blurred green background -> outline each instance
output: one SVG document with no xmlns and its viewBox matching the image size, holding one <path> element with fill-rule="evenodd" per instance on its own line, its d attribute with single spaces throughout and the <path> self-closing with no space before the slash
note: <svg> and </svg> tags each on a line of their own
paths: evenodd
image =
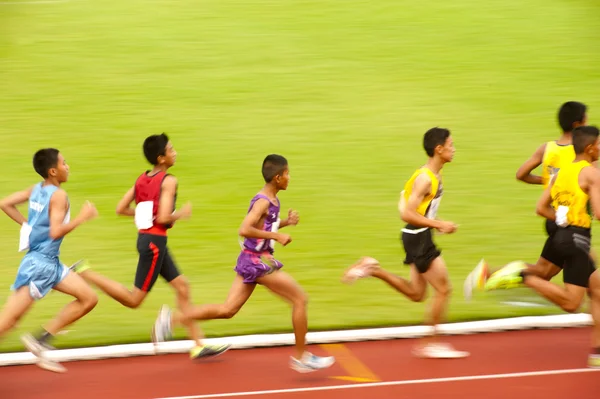
<svg viewBox="0 0 600 399">
<path fill-rule="evenodd" d="M 179 203 L 193 201 L 193 219 L 176 224 L 169 237 L 170 250 L 191 282 L 195 303 L 223 302 L 228 292 L 238 251 L 237 231 L 252 196 L 262 187 L 260 164 L 267 153 L 280 153 L 289 158 L 292 178 L 289 190 L 280 195 L 284 211 L 291 207 L 300 211 L 301 223 L 289 230 L 295 241 L 275 253 L 308 293 L 310 330 L 421 323 L 426 305 L 411 303 L 378 280 L 364 280 L 351 287 L 339 283 L 343 270 L 363 254 L 376 257 L 386 267 L 408 277 L 399 237 L 398 196 L 408 176 L 426 160 L 421 144 L 423 133 L 433 125 L 451 128 L 458 152 L 444 171 L 445 193 L 439 216 L 461 225 L 456 235 L 435 237 L 449 266 L 455 289 L 448 316 L 453 321 L 560 312 L 556 307 L 520 308 L 501 303 L 506 293 L 479 295 L 469 304 L 462 299 L 462 281 L 482 256 L 496 266 L 515 259 L 536 260 L 544 241 L 543 222 L 533 211 L 542 189 L 515 181 L 516 168 L 543 142 L 560 135 L 555 113 L 563 101 L 578 100 L 589 104 L 592 124 L 600 98 L 599 5 L 591 0 L 493 0 L 421 1 L 322 1 L 108 0 L 100 3 L 83 0 L 47 3 L 0 0 L 0 154 L 5 166 L 0 178 L 1 197 L 39 181 L 30 164 L 33 153 L 42 146 L 60 147 L 70 165 L 72 174 L 66 186 L 76 215 L 84 199 L 96 203 L 101 217 L 69 234 L 61 250 L 65 264 L 86 256 L 97 270 L 131 287 L 137 260 L 134 221 L 114 215 L 118 200 L 147 166 L 140 149 L 145 136 L 167 131 L 178 153 L 178 164 L 171 170 L 180 180 Z M 161 280 L 139 310 L 125 309 L 101 293 L 98 307 L 57 340 L 57 347 L 149 341 L 150 328 L 161 303 L 176 304 L 171 289 Z M 261 288 L 234 319 L 203 323 L 208 337 L 250 333 L 292 331 L 289 306 Z M 22 255 L 17 252 L 18 226 L 6 217 L 0 218 L 0 302 L 5 301 Z M 70 299 L 60 294 L 51 294 L 23 319 L 20 327 L 0 340 L 0 351 L 22 350 L 18 334 L 38 328 Z"/>
</svg>

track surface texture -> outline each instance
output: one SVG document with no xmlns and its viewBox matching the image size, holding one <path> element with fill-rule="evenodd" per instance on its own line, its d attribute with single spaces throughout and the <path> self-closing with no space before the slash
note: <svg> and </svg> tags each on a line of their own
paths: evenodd
<svg viewBox="0 0 600 399">
<path fill-rule="evenodd" d="M 193 362 L 185 355 L 166 355 L 63 363 L 68 369 L 67 374 L 57 374 L 43 370 L 34 365 L 0 367 L 0 398 L 5 399 L 86 399 L 125 398 L 138 399 L 248 397 L 276 399 L 417 398 L 496 398 L 529 399 L 536 396 L 546 399 L 563 399 L 569 397 L 580 399 L 596 398 L 600 391 L 600 370 L 586 369 L 591 328 L 568 328 L 553 330 L 532 330 L 446 337 L 445 341 L 454 345 L 457 349 L 470 351 L 471 356 L 463 359 L 418 359 L 410 352 L 418 340 L 409 339 L 310 346 L 310 350 L 317 355 L 334 354 L 338 361 L 329 369 L 307 374 L 299 374 L 288 367 L 289 356 L 294 353 L 292 347 L 280 347 L 230 351 L 215 359 Z"/>
</svg>

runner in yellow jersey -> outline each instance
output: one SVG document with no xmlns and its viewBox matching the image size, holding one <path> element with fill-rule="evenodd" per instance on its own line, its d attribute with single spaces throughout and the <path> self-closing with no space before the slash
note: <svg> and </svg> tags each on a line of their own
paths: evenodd
<svg viewBox="0 0 600 399">
<path fill-rule="evenodd" d="M 432 228 L 442 233 L 453 233 L 458 228 L 453 222 L 437 220 L 437 212 L 443 193 L 441 170 L 445 164 L 452 161 L 455 150 L 449 129 L 433 128 L 424 133 L 424 148 L 429 158 L 427 164 L 416 170 L 406 184 L 399 203 L 400 216 L 407 224 L 402 230 L 401 236 L 406 255 L 404 263 L 410 265 L 410 281 L 395 275 L 381 268 L 378 261 L 370 257 L 363 257 L 346 271 L 343 278 L 343 282 L 350 283 L 360 278 L 371 276 L 381 279 L 414 302 L 421 302 L 425 300 L 427 284 L 431 285 L 435 292 L 430 312 L 427 317 L 427 323 L 433 327 L 433 339 L 428 339 L 414 350 L 414 354 L 420 357 L 435 358 L 454 358 L 467 357 L 469 353 L 453 349 L 450 345 L 437 342 L 437 326 L 443 320 L 450 297 L 451 287 L 445 262 L 441 256 L 441 252 L 432 240 Z"/>
<path fill-rule="evenodd" d="M 592 304 L 592 316 L 595 325 L 592 338 L 592 352 L 589 357 L 589 367 L 600 367 L 600 275 L 590 254 L 592 217 L 600 218 L 600 170 L 591 164 L 599 159 L 600 149 L 600 131 L 595 126 L 582 126 L 573 130 L 573 144 L 576 156 L 574 161 L 562 167 L 546 189 L 538 202 L 536 212 L 541 216 L 556 223 L 556 230 L 551 239 L 552 250 L 564 260 L 563 278 L 564 287 L 558 286 L 536 275 L 532 269 L 515 270 L 510 274 L 494 275 L 485 283 L 500 288 L 522 283 L 568 312 L 574 312 L 578 310 L 589 287 Z"/>
<path fill-rule="evenodd" d="M 572 142 L 572 132 L 574 128 L 585 125 L 587 121 L 587 106 L 581 102 L 570 101 L 562 104 L 558 112 L 558 121 L 563 133 L 559 139 L 547 142 L 541 145 L 534 153 L 518 170 L 516 175 L 517 179 L 529 184 L 542 185 L 545 189 L 552 178 L 560 169 L 563 165 L 571 163 L 575 157 Z M 530 264 L 520 261 L 513 261 L 493 273 L 483 258 L 476 267 L 466 278 L 463 286 L 465 299 L 471 299 L 473 289 L 482 290 L 486 281 L 494 273 L 511 273 L 513 269 L 522 269 L 526 267 L 535 274 L 545 279 L 549 280 L 561 271 L 563 262 L 562 258 L 557 255 L 550 244 L 553 235 L 556 230 L 556 224 L 552 221 L 546 220 L 545 227 L 548 237 L 539 258 L 535 264 Z M 541 175 L 533 175 L 532 171 L 541 165 Z M 487 285 L 491 289 L 495 288 Z"/>
</svg>

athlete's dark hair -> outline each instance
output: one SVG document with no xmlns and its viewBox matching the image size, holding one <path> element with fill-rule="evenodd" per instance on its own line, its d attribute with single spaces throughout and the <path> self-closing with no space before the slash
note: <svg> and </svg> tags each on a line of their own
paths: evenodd
<svg viewBox="0 0 600 399">
<path fill-rule="evenodd" d="M 597 127 L 593 126 L 581 126 L 574 129 L 572 133 L 572 140 L 574 149 L 576 154 L 582 154 L 587 146 L 594 143 L 600 135 L 600 132 Z"/>
<path fill-rule="evenodd" d="M 52 168 L 56 168 L 58 164 L 58 160 L 59 150 L 52 148 L 39 149 L 34 155 L 33 160 L 33 166 L 35 170 L 39 175 L 45 179 L 48 178 L 48 171 Z"/>
<path fill-rule="evenodd" d="M 423 143 L 424 148 L 426 152 L 429 157 L 433 157 L 435 148 L 439 145 L 443 146 L 450 135 L 450 131 L 447 129 L 436 127 L 427 131 L 424 136 Z"/>
<path fill-rule="evenodd" d="M 574 124 L 578 122 L 582 124 L 586 114 L 587 109 L 586 105 L 580 102 L 573 101 L 569 101 L 564 103 L 560 108 L 558 112 L 558 121 L 561 128 L 563 132 L 571 132 L 574 128 Z"/>
<path fill-rule="evenodd" d="M 153 135 L 146 138 L 144 142 L 143 147 L 144 154 L 147 160 L 153 165 L 158 165 L 158 156 L 164 156 L 166 152 L 166 147 L 169 141 L 168 136 L 164 133 L 158 135 Z"/>
<path fill-rule="evenodd" d="M 262 166 L 262 173 L 264 180 L 268 183 L 272 181 L 277 175 L 281 175 L 289 165 L 285 157 L 275 154 L 269 154 L 264 160 Z"/>
</svg>

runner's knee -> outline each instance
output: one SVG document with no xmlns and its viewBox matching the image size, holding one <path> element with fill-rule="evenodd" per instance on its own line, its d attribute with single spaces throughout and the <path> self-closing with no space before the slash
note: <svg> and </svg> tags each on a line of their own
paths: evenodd
<svg viewBox="0 0 600 399">
<path fill-rule="evenodd" d="M 427 298 L 427 294 L 426 289 L 424 289 L 422 290 L 413 292 L 408 295 L 409 299 L 414 302 L 423 302 Z"/>
<path fill-rule="evenodd" d="M 190 299 L 190 286 L 188 280 L 183 277 L 179 277 L 177 283 L 175 286 L 175 289 L 177 293 L 178 299 L 181 301 L 189 301 Z"/>
<path fill-rule="evenodd" d="M 449 280 L 448 280 L 443 284 L 442 284 L 437 288 L 436 293 L 437 295 L 441 296 L 448 297 L 451 295 L 452 291 L 452 286 Z"/>
<path fill-rule="evenodd" d="M 97 304 L 99 299 L 97 293 L 89 286 L 82 290 L 82 292 L 77 297 L 77 299 L 81 304 L 85 311 L 88 312 L 92 310 Z"/>
<path fill-rule="evenodd" d="M 236 306 L 225 305 L 224 304 L 220 310 L 219 317 L 223 319 L 230 319 L 232 318 L 239 312 L 240 308 Z"/>
<path fill-rule="evenodd" d="M 580 305 L 581 304 L 576 301 L 572 300 L 568 300 L 568 301 L 562 304 L 561 307 L 563 310 L 569 313 L 575 313 L 579 309 Z"/>
<path fill-rule="evenodd" d="M 306 307 L 308 303 L 308 296 L 304 291 L 300 291 L 293 299 L 292 302 L 294 306 L 299 306 Z"/>
<path fill-rule="evenodd" d="M 83 298 L 82 303 L 84 307 L 85 310 L 89 312 L 90 311 L 97 305 L 99 299 L 96 293 L 92 291 L 89 295 L 87 295 Z"/>
</svg>

